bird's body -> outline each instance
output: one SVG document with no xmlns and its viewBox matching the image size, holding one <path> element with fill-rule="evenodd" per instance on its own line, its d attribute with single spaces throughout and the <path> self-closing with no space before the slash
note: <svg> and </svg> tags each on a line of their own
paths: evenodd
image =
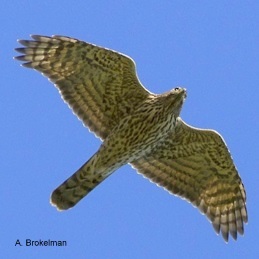
<svg viewBox="0 0 259 259">
<path fill-rule="evenodd" d="M 24 66 L 38 70 L 48 77 L 58 88 L 62 97 L 87 127 L 104 141 L 97 152 L 78 170 L 52 193 L 51 203 L 60 210 L 71 208 L 108 176 L 123 165 L 129 163 L 140 173 L 172 193 L 186 199 L 199 208 L 201 212 L 207 215 L 217 233 L 221 232 L 227 242 L 229 233 L 236 239 L 238 233 L 243 234 L 243 223 L 247 223 L 246 196 L 244 188 L 229 152 L 223 139 L 217 132 L 210 130 L 204 130 L 192 127 L 183 122 L 179 116 L 186 94 L 186 90 L 182 88 L 176 88 L 164 94 L 159 95 L 151 93 L 142 86 L 137 77 L 133 60 L 122 54 L 71 38 L 60 36 L 47 37 L 43 36 L 32 36 L 35 41 L 19 41 L 25 48 L 16 49 L 23 54 L 18 60 L 27 61 Z"/>
<path fill-rule="evenodd" d="M 52 203 L 57 204 L 59 209 L 67 209 L 73 206 L 103 180 L 117 169 L 126 164 L 134 161 L 148 154 L 158 146 L 163 143 L 163 141 L 168 134 L 174 131 L 175 124 L 185 97 L 185 90 L 180 88 L 163 96 L 153 96 L 136 108 L 133 114 L 130 114 L 123 118 L 118 125 L 114 127 L 110 135 L 104 141 L 95 155 L 80 168 L 75 174 L 62 184 L 59 188 L 55 190 L 52 196 Z M 176 104 L 168 110 L 168 102 Z M 171 109 L 178 106 L 180 109 Z"/>
</svg>

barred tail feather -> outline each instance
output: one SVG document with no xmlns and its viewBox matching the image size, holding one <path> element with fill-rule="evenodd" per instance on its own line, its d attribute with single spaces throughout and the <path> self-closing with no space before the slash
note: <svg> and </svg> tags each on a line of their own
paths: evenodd
<svg viewBox="0 0 259 259">
<path fill-rule="evenodd" d="M 92 190 L 108 176 L 106 176 L 95 171 L 95 157 L 93 157 L 87 162 L 78 170 L 70 177 L 57 188 L 53 192 L 51 196 L 50 203 L 54 206 L 59 210 L 66 210 L 71 208 L 74 206 Z"/>
</svg>

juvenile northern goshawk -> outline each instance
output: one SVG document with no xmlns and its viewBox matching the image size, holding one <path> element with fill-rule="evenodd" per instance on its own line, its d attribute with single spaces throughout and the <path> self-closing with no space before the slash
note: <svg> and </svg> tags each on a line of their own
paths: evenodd
<svg viewBox="0 0 259 259">
<path fill-rule="evenodd" d="M 103 142 L 98 151 L 78 170 L 52 193 L 51 203 L 60 210 L 70 209 L 107 177 L 124 164 L 130 163 L 135 169 L 153 182 L 163 187 L 170 192 L 183 198 L 190 202 L 208 217 L 217 233 L 221 232 L 224 239 L 228 241 L 229 232 L 235 240 L 238 233 L 243 234 L 244 230 L 243 223 L 247 223 L 246 196 L 245 190 L 226 145 L 221 136 L 213 130 L 205 130 L 192 127 L 183 122 L 179 116 L 181 108 L 186 97 L 186 90 L 182 88 L 176 88 L 164 94 L 153 94 L 143 87 L 137 77 L 134 61 L 125 55 L 72 38 L 60 36 L 47 37 L 34 35 L 32 40 L 18 40 L 25 47 L 15 49 L 24 55 L 15 58 L 25 62 L 23 66 L 36 69 L 46 76 L 55 84 L 64 100 L 89 129 L 97 135 Z"/>
</svg>

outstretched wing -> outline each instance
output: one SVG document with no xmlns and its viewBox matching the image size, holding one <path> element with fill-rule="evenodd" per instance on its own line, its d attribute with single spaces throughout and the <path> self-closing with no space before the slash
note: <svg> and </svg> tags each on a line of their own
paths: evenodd
<svg viewBox="0 0 259 259">
<path fill-rule="evenodd" d="M 58 36 L 49 37 L 33 35 L 31 37 L 35 40 L 18 40 L 25 48 L 17 48 L 16 51 L 25 54 L 15 58 L 25 62 L 23 66 L 36 69 L 49 78 L 59 90 L 61 95 L 75 113 L 89 129 L 102 139 L 106 138 L 109 133 L 122 117 L 130 113 L 151 94 L 142 86 L 137 77 L 134 61 L 130 58 L 119 53 L 68 37 Z"/>
<path fill-rule="evenodd" d="M 246 194 L 242 183 L 226 145 L 220 135 L 214 131 L 210 130 L 203 130 L 191 127 L 184 123 L 179 117 L 175 134 L 170 135 L 160 147 L 152 153 L 132 163 L 132 166 L 138 170 L 138 172 L 164 188 L 170 192 L 187 200 L 199 208 L 201 212 L 205 214 L 213 224 L 214 228 L 217 233 L 221 232 L 225 241 L 228 241 L 229 232 L 236 240 L 238 231 L 242 235 L 244 231 L 243 224 L 247 222 L 246 199 Z"/>
</svg>

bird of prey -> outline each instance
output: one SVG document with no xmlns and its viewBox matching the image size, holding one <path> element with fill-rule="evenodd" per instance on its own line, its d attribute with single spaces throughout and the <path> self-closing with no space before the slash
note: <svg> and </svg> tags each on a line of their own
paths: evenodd
<svg viewBox="0 0 259 259">
<path fill-rule="evenodd" d="M 55 84 L 64 100 L 83 123 L 103 141 L 98 151 L 80 168 L 51 194 L 51 203 L 60 210 L 65 210 L 74 206 L 93 189 L 121 166 L 128 163 L 142 175 L 170 192 L 190 202 L 208 217 L 217 233 L 221 233 L 226 243 L 230 233 L 235 240 L 238 232 L 241 236 L 244 232 L 244 223 L 247 223 L 246 196 L 245 189 L 223 138 L 215 131 L 191 127 L 180 118 L 180 112 L 186 96 L 186 89 L 178 87 L 162 94 L 153 94 L 143 87 L 138 78 L 134 61 L 126 55 L 72 38 L 61 36 L 44 36 L 32 35 L 32 40 L 18 40 L 25 47 L 15 49 L 24 55 L 15 58 L 21 61 L 25 61 L 22 66 L 38 70 Z"/>
</svg>

